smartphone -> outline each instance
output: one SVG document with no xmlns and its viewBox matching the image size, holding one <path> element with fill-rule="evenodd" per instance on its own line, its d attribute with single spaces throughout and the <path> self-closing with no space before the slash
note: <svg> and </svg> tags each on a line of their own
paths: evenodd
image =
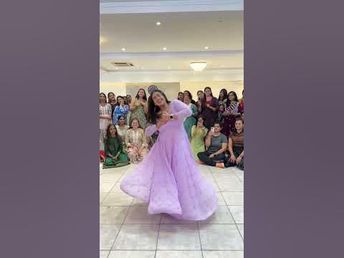
<svg viewBox="0 0 344 258">
<path fill-rule="evenodd" d="M 214 133 L 214 127 L 212 127 L 211 130 L 212 133 Z"/>
</svg>

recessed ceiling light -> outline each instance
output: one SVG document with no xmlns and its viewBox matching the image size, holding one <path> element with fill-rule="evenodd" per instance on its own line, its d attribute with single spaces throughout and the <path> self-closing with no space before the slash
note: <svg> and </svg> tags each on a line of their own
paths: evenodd
<svg viewBox="0 0 344 258">
<path fill-rule="evenodd" d="M 168 49 L 165 47 L 163 47 L 163 50 L 166 51 Z"/>
<path fill-rule="evenodd" d="M 119 70 L 119 68 L 117 67 L 115 67 L 115 70 Z"/>
<path fill-rule="evenodd" d="M 161 22 L 157 21 L 156 24 L 158 26 L 162 25 L 161 24 Z"/>
<path fill-rule="evenodd" d="M 206 49 L 206 50 L 210 48 L 207 46 L 205 46 L 204 49 Z"/>
<path fill-rule="evenodd" d="M 126 48 L 123 48 L 120 50 L 125 51 L 126 51 Z"/>
</svg>

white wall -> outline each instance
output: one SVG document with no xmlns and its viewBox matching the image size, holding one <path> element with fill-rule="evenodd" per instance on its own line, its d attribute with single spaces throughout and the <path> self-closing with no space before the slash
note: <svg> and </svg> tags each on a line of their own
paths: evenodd
<svg viewBox="0 0 344 258">
<path fill-rule="evenodd" d="M 138 89 L 141 88 L 147 89 L 148 85 L 154 84 L 164 91 L 169 99 L 175 99 L 179 91 L 189 90 L 192 94 L 194 99 L 197 100 L 197 91 L 202 90 L 207 86 L 212 88 L 213 94 L 216 97 L 218 97 L 220 90 L 223 88 L 227 89 L 227 91 L 235 91 L 240 99 L 242 97 L 243 81 L 183 81 L 179 82 L 172 82 L 168 83 L 160 82 L 153 82 L 145 83 L 147 82 L 127 83 L 100 83 L 100 91 L 106 94 L 111 91 L 115 93 L 116 96 L 121 95 L 132 94 L 130 95 L 135 96 Z"/>
<path fill-rule="evenodd" d="M 126 85 L 125 83 L 115 82 L 100 82 L 100 92 L 102 92 L 106 94 L 106 95 L 110 92 L 114 92 L 114 93 L 116 96 L 121 95 L 126 95 Z"/>
</svg>

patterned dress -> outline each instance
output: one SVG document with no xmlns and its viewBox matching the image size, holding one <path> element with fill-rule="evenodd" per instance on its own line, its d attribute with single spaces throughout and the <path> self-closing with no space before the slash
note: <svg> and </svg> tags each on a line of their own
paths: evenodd
<svg viewBox="0 0 344 258">
<path fill-rule="evenodd" d="M 238 115 L 239 115 L 238 111 L 239 103 L 235 101 L 232 101 L 225 110 L 225 111 L 230 112 L 232 113 L 224 117 L 224 120 L 222 132 L 227 138 L 234 129 L 235 129 L 234 124 L 235 126 L 235 120 Z"/>
<path fill-rule="evenodd" d="M 124 116 L 125 120 L 129 110 L 129 106 L 127 105 L 122 105 L 124 106 L 117 105 L 119 106 L 116 106 L 114 110 L 112 119 L 113 123 L 113 124 L 117 124 L 118 120 L 118 119 L 120 116 Z"/>
<path fill-rule="evenodd" d="M 102 116 L 106 116 L 110 118 L 108 119 L 104 118 L 100 118 L 99 120 L 100 124 L 100 134 L 99 138 L 100 150 L 104 150 L 104 146 L 106 135 L 106 131 L 109 124 L 111 124 L 111 117 L 112 109 L 111 105 L 107 103 L 103 106 L 104 105 L 99 104 L 99 115 Z"/>
<path fill-rule="evenodd" d="M 130 127 L 126 125 L 122 126 L 116 125 L 117 132 L 121 139 L 123 143 L 125 142 L 125 138 L 128 130 L 129 128 Z"/>
<path fill-rule="evenodd" d="M 146 136 L 144 130 L 141 128 L 139 128 L 135 130 L 130 128 L 127 132 L 125 139 L 125 143 L 127 147 L 128 155 L 132 163 L 136 163 L 142 160 L 145 155 L 147 154 L 148 150 L 148 146 Z"/>
<path fill-rule="evenodd" d="M 146 128 L 147 120 L 146 115 L 144 109 L 144 108 L 139 102 L 139 100 L 135 99 L 134 98 L 134 103 L 135 109 L 131 111 L 130 118 L 130 122 L 135 118 L 137 118 L 139 121 L 140 125 L 142 128 Z M 129 124 L 130 126 L 130 123 Z"/>
</svg>

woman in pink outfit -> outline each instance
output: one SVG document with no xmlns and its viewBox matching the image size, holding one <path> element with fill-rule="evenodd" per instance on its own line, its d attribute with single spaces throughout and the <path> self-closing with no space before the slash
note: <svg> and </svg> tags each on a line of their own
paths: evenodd
<svg viewBox="0 0 344 258">
<path fill-rule="evenodd" d="M 183 125 L 184 119 L 192 115 L 190 108 L 180 101 L 176 100 L 169 102 L 162 91 L 158 90 L 154 90 L 148 100 L 148 119 L 151 126 L 147 127 L 146 134 L 148 137 L 158 130 L 159 135 L 157 140 L 150 151 L 144 159 L 122 182 L 120 186 L 123 191 L 132 196 L 148 203 L 148 213 L 153 214 L 166 213 L 178 219 L 191 220 L 205 220 L 215 212 L 217 205 L 217 198 L 214 188 L 203 178 L 197 165 L 193 158 L 189 141 Z"/>
</svg>

